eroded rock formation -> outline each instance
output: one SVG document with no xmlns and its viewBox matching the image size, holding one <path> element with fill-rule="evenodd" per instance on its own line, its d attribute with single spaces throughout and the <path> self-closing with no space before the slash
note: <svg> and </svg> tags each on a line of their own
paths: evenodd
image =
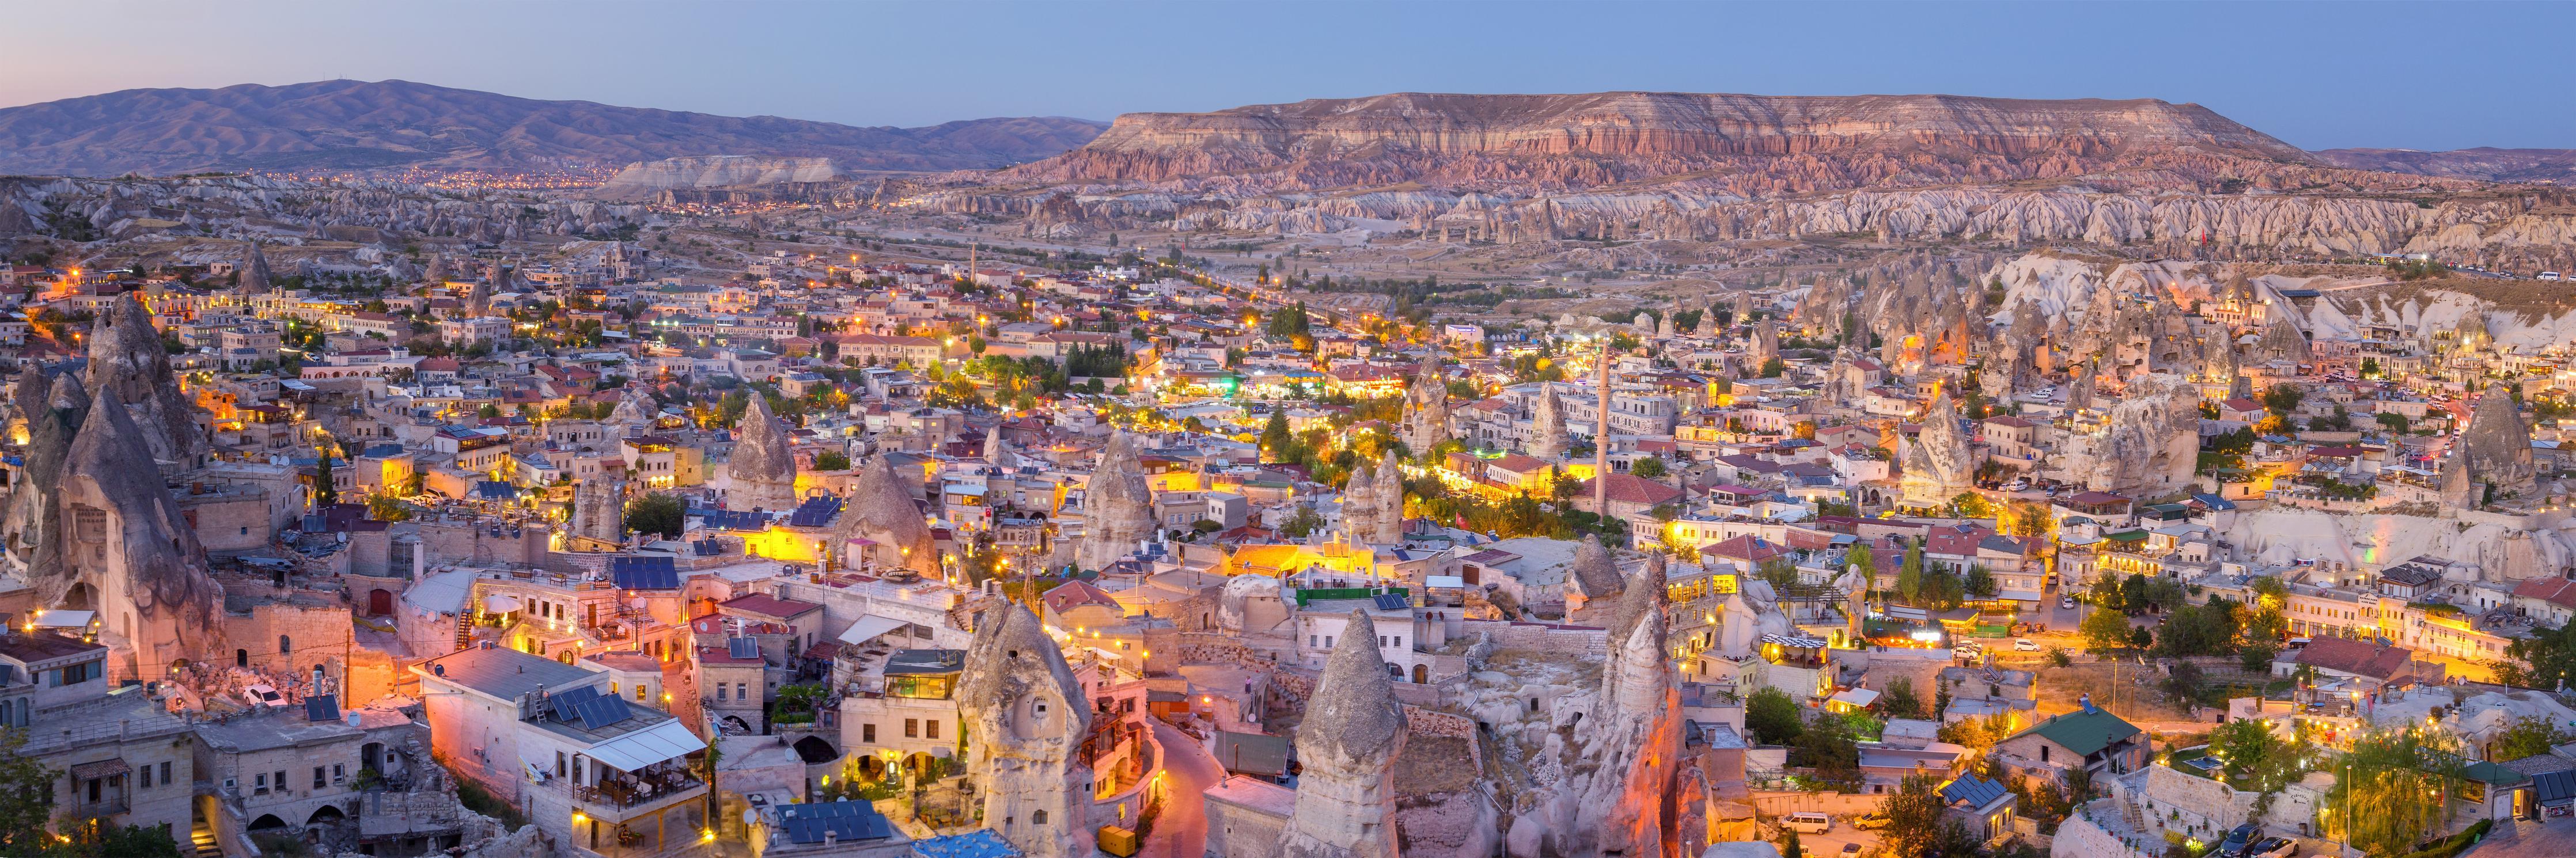
<svg viewBox="0 0 2576 858">
<path fill-rule="evenodd" d="M 1086 570 L 1101 570 L 1138 549 L 1154 532 L 1151 485 L 1143 473 L 1135 436 L 1123 430 L 1115 430 L 1085 486 L 1084 531 L 1073 560 Z"/>
<path fill-rule="evenodd" d="M 1058 646 L 1027 607 L 1015 601 L 1002 606 L 978 628 L 968 650 L 958 692 L 962 717 L 972 726 L 968 771 L 982 796 L 983 822 L 1031 858 L 1075 858 L 1091 854 L 1092 772 L 1080 761 L 1079 750 L 1090 733 L 1091 707 Z"/>
<path fill-rule="evenodd" d="M 2531 448 L 2531 429 L 2520 413 L 2517 404 L 2502 382 L 2490 382 L 2480 399 L 2468 427 L 2461 435 L 2458 457 L 2465 458 L 2469 477 L 2489 487 L 2497 500 L 2532 494 L 2537 470 Z"/>
<path fill-rule="evenodd" d="M 909 569 L 927 576 L 938 576 L 940 569 L 932 532 L 904 477 L 897 472 L 888 456 L 882 453 L 869 457 L 857 470 L 851 493 L 834 525 L 834 549 L 843 566 L 854 567 L 863 559 L 880 568 Z"/>
<path fill-rule="evenodd" d="M 755 391 L 737 425 L 737 438 L 727 464 L 731 483 L 724 496 L 727 510 L 781 512 L 792 509 L 797 503 L 795 485 L 797 467 L 791 441 L 783 424 L 774 415 L 763 396 Z"/>
<path fill-rule="evenodd" d="M 209 443 L 197 409 L 181 390 L 158 331 L 152 325 L 151 314 L 130 291 L 107 308 L 89 342 L 86 387 L 93 392 L 112 389 L 130 410 L 152 460 L 173 463 L 181 470 L 202 465 Z"/>
<path fill-rule="evenodd" d="M 2093 490 L 2110 492 L 2144 500 L 2161 498 L 2191 489 L 2199 444 L 2200 390 L 2180 376 L 2158 373 L 2131 378 L 2122 397 L 2108 409 L 2098 430 L 2070 435 L 2063 451 L 2065 468 L 2070 477 Z"/>
<path fill-rule="evenodd" d="M 221 587 L 211 578 L 203 548 L 156 469 L 135 466 L 150 457 L 144 434 L 113 388 L 99 390 L 66 453 L 53 503 L 60 552 L 29 570 L 40 604 L 98 611 L 113 653 L 110 669 L 119 678 L 155 677 L 180 658 L 201 658 L 216 649 L 216 614 L 222 599 Z"/>
<path fill-rule="evenodd" d="M 1376 628 L 1365 611 L 1354 610 L 1318 679 L 1294 738 L 1297 755 L 1305 770 L 1295 791 L 1295 804 L 1278 848 L 1277 858 L 1396 858 L 1399 854 L 1395 817 L 1394 765 L 1406 742 L 1406 720 L 1402 705 L 1395 697 L 1387 667 L 1378 649 Z"/>
<path fill-rule="evenodd" d="M 1900 492 L 1902 504 L 1923 508 L 1942 506 L 1971 487 L 1976 464 L 1966 435 L 1960 427 L 1957 409 L 1945 389 L 1938 393 L 1927 409 L 1917 436 L 1906 443 L 1903 450 Z"/>
</svg>

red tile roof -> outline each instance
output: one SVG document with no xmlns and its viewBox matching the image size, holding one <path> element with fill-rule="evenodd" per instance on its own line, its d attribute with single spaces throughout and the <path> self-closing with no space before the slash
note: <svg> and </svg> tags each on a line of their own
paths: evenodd
<svg viewBox="0 0 2576 858">
<path fill-rule="evenodd" d="M 2315 667 L 2384 680 L 2390 679 L 2405 669 L 2411 658 L 2413 651 L 2392 645 L 2376 645 L 2368 642 L 2334 637 L 2321 637 L 2313 640 L 2296 658 L 2298 663 Z"/>
<path fill-rule="evenodd" d="M 822 606 L 813 603 L 782 599 L 772 596 L 756 593 L 739 597 L 720 604 L 720 608 L 739 612 L 783 619 L 791 619 L 808 612 L 821 610 Z"/>
</svg>

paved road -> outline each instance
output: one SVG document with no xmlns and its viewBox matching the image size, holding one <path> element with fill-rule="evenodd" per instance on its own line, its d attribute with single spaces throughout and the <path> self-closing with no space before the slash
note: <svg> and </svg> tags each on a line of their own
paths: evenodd
<svg viewBox="0 0 2576 858">
<path fill-rule="evenodd" d="M 1844 858 L 1848 855 L 1871 855 L 1877 852 L 1880 845 L 1877 832 L 1856 830 L 1850 826 L 1846 818 L 1837 817 L 1833 829 L 1825 833 L 1810 835 L 1801 835 L 1801 851 L 1811 858 Z M 1862 848 L 1856 853 L 1844 853 L 1845 844 L 1857 843 Z"/>
<path fill-rule="evenodd" d="M 1204 812 L 1204 791 L 1223 779 L 1223 768 L 1190 736 L 1157 720 L 1150 723 L 1163 752 L 1162 776 L 1167 789 L 1164 807 L 1140 854 L 1145 858 L 1201 858 L 1204 854 L 1207 821 Z"/>
</svg>

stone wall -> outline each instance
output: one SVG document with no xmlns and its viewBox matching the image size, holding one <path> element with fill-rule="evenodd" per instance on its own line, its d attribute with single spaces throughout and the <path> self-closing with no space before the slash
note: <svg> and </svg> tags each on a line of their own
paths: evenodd
<svg viewBox="0 0 2576 858">
<path fill-rule="evenodd" d="M 1601 655 L 1607 652 L 1607 632 L 1598 628 L 1493 620 L 1467 620 L 1461 622 L 1461 635 L 1472 638 L 1485 633 L 1498 648 L 1529 649 L 1556 652 L 1579 652 Z"/>
<path fill-rule="evenodd" d="M 1259 670 L 1271 669 L 1279 665 L 1275 653 L 1252 647 L 1231 636 L 1216 634 L 1182 633 L 1177 648 L 1180 662 L 1184 664 L 1212 664 Z"/>
<path fill-rule="evenodd" d="M 2157 858 L 2162 852 L 2148 853 L 2133 848 L 2080 815 L 2071 817 L 2060 826 L 2050 846 L 2049 854 L 2054 858 Z"/>
</svg>

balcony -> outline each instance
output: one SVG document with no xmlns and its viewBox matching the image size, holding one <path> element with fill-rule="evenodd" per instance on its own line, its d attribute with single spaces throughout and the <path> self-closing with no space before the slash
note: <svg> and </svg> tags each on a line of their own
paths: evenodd
<svg viewBox="0 0 2576 858">
<path fill-rule="evenodd" d="M 73 818 L 86 819 L 103 818 L 123 814 L 129 812 L 129 803 L 127 797 L 122 795 L 113 795 L 94 802 L 83 802 L 75 804 L 70 811 Z"/>
<path fill-rule="evenodd" d="M 705 784 L 676 760 L 651 766 L 640 772 L 628 773 L 603 768 L 597 783 L 571 786 L 576 800 L 601 807 L 626 810 L 668 802 L 676 798 L 700 795 Z"/>
</svg>

